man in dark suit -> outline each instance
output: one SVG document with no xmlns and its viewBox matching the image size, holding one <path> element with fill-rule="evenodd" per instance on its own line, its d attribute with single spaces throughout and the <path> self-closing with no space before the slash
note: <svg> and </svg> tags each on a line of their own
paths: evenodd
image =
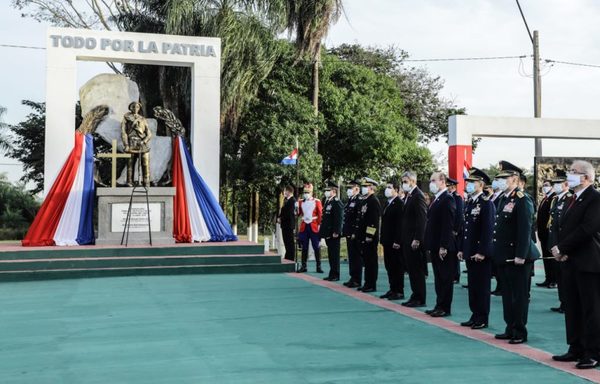
<svg viewBox="0 0 600 384">
<path fill-rule="evenodd" d="M 555 195 L 551 201 L 550 214 L 549 229 L 548 244 L 544 245 L 549 251 L 558 244 L 558 235 L 562 213 L 565 207 L 569 205 L 570 200 L 573 196 L 569 189 L 565 171 L 561 170 L 556 170 L 556 174 L 552 182 Z M 557 262 L 556 274 L 557 280 L 559 306 L 550 308 L 553 312 L 557 312 L 563 314 L 565 310 L 566 295 L 564 285 L 562 281 L 562 270 L 565 264 Z"/>
<path fill-rule="evenodd" d="M 284 201 L 279 213 L 278 218 L 281 228 L 285 249 L 285 259 L 293 261 L 295 258 L 294 233 L 296 225 L 296 217 L 295 208 L 296 200 L 294 196 L 294 188 L 288 184 L 284 190 Z"/>
<path fill-rule="evenodd" d="M 468 275 L 468 284 L 469 304 L 472 314 L 469 320 L 460 324 L 463 326 L 467 326 L 473 329 L 487 328 L 489 319 L 492 263 L 491 259 L 492 251 L 492 241 L 495 217 L 495 207 L 483 191 L 485 185 L 490 183 L 490 178 L 486 173 L 474 167 L 466 181 L 466 190 L 470 197 L 467 202 L 465 212 L 465 228 L 464 235 L 459 243 L 459 249 L 458 258 L 466 260 Z"/>
<path fill-rule="evenodd" d="M 423 245 L 427 216 L 427 206 L 423 192 L 417 186 L 417 174 L 411 171 L 406 171 L 402 177 L 402 188 L 405 193 L 404 208 L 401 227 L 402 250 L 406 267 L 409 277 L 412 294 L 408 301 L 401 304 L 408 307 L 422 307 L 426 305 L 426 289 L 425 278 L 427 265 Z"/>
<path fill-rule="evenodd" d="M 558 266 L 556 260 L 550 259 L 551 253 L 548 247 L 549 228 L 550 216 L 550 206 L 555 194 L 550 178 L 543 181 L 542 191 L 544 196 L 539 205 L 537 212 L 536 227 L 539 241 L 541 245 L 545 275 L 545 281 L 535 284 L 540 287 L 552 288 L 556 288 L 557 278 L 557 268 Z"/>
<path fill-rule="evenodd" d="M 354 238 L 359 245 L 361 255 L 365 270 L 364 285 L 357 289 L 363 292 L 375 292 L 377 289 L 376 285 L 378 273 L 378 256 L 377 251 L 379 240 L 381 210 L 379 201 L 375 195 L 375 190 L 378 183 L 370 178 L 366 177 L 361 180 L 361 194 L 363 198 L 359 207 L 358 218 Z"/>
<path fill-rule="evenodd" d="M 399 300 L 404 298 L 404 275 L 405 271 L 401 247 L 401 228 L 403 203 L 398 195 L 399 189 L 399 185 L 397 181 L 393 181 L 387 184 L 384 194 L 388 200 L 383 211 L 381 226 L 381 244 L 383 245 L 385 266 L 388 276 L 389 290 L 379 298 L 386 298 L 389 300 Z"/>
<path fill-rule="evenodd" d="M 498 210 L 498 206 L 500 202 L 500 197 L 504 192 L 498 187 L 498 183 L 500 179 L 495 178 L 492 182 L 492 188 L 493 192 L 490 197 L 490 201 L 492 201 L 494 205 L 496 211 Z M 502 296 L 502 290 L 501 283 L 498 277 L 497 268 L 496 264 L 492 262 L 492 275 L 496 281 L 496 285 L 495 289 L 490 294 L 497 296 Z"/>
<path fill-rule="evenodd" d="M 454 228 L 453 232 L 457 242 L 462 236 L 464 225 L 464 198 L 457 193 L 458 181 L 451 178 L 447 178 L 447 183 L 448 191 L 452 196 L 454 198 L 456 206 L 456 210 Z M 459 283 L 460 279 L 461 270 L 460 265 L 460 260 L 457 260 L 456 267 L 456 274 L 454 280 L 455 283 Z"/>
<path fill-rule="evenodd" d="M 520 344 L 527 341 L 527 323 L 529 300 L 528 296 L 530 277 L 535 259 L 539 258 L 540 254 L 532 239 L 532 230 L 534 215 L 533 201 L 527 198 L 518 186 L 522 170 L 508 162 L 502 161 L 500 173 L 496 176 L 499 180 L 499 186 L 504 192 L 498 207 L 496 215 L 493 244 L 493 260 L 497 267 L 497 273 L 503 289 L 502 296 L 504 319 L 506 323 L 505 333 L 495 335 L 496 339 L 509 340 L 509 344 Z"/>
<path fill-rule="evenodd" d="M 425 234 L 425 250 L 430 255 L 434 276 L 434 282 L 436 294 L 436 304 L 434 308 L 425 312 L 433 317 L 445 317 L 450 315 L 453 295 L 453 284 L 456 272 L 457 254 L 456 239 L 454 233 L 456 209 L 456 204 L 454 198 L 447 190 L 445 173 L 435 171 L 430 178 L 429 190 L 434 195 L 428 210 Z"/>
<path fill-rule="evenodd" d="M 347 287 L 352 288 L 362 287 L 362 272 L 363 266 L 358 245 L 353 237 L 355 230 L 360 202 L 359 198 L 360 190 L 359 182 L 355 180 L 352 180 L 347 183 L 347 195 L 348 199 L 344 208 L 344 215 L 342 235 L 346 238 L 350 279 L 342 284 Z"/>
<path fill-rule="evenodd" d="M 323 217 L 321 225 L 319 229 L 319 234 L 320 238 L 325 240 L 327 247 L 329 264 L 330 268 L 329 275 L 323 280 L 332 281 L 339 281 L 340 271 L 340 240 L 342 231 L 343 219 L 343 207 L 341 202 L 337 196 L 337 184 L 331 181 L 327 181 L 325 188 L 325 203 L 323 207 Z"/>
<path fill-rule="evenodd" d="M 570 350 L 565 354 L 552 357 L 558 361 L 578 361 L 576 367 L 580 369 L 594 368 L 598 366 L 600 347 L 600 193 L 593 188 L 595 176 L 594 166 L 584 161 L 574 161 L 568 172 L 567 181 L 575 194 L 563 211 L 558 234 L 558 243 L 551 250 L 554 257 L 565 266 L 562 270 L 566 293 L 566 309 L 565 318 L 567 341 Z"/>
</svg>

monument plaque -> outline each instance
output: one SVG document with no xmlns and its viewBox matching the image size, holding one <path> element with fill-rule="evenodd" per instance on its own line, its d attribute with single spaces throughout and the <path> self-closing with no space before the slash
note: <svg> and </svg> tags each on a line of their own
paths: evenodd
<svg viewBox="0 0 600 384">
<path fill-rule="evenodd" d="M 148 233 L 148 224 L 147 205 L 144 203 L 133 203 L 131 209 L 129 232 L 139 232 Z M 111 232 L 123 232 L 125 225 L 129 206 L 125 203 L 115 203 L 111 205 Z M 151 232 L 161 232 L 161 217 L 164 216 L 164 204 L 160 203 L 150 203 L 150 222 Z"/>
</svg>

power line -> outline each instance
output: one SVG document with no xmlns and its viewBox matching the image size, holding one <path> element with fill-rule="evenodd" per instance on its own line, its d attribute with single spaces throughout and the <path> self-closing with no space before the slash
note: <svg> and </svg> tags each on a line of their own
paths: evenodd
<svg viewBox="0 0 600 384">
<path fill-rule="evenodd" d="M 547 63 L 552 63 L 570 65 L 574 66 L 587 67 L 596 68 L 600 68 L 600 65 L 592 64 L 580 63 L 564 61 L 563 61 L 548 59 L 543 60 Z"/>
<path fill-rule="evenodd" d="M 403 62 L 426 62 L 449 61 L 473 61 L 494 60 L 515 59 L 519 59 L 526 58 L 528 55 L 522 55 L 518 56 L 501 56 L 479 57 L 473 57 L 451 58 L 435 58 L 415 59 L 411 59 L 403 60 Z"/>
<path fill-rule="evenodd" d="M 534 40 L 527 22 L 524 14 L 520 5 L 519 0 L 516 0 L 517 5 L 521 15 L 526 28 L 531 41 L 533 43 Z"/>
<path fill-rule="evenodd" d="M 0 44 L 0 47 L 9 48 L 29 49 L 42 50 L 46 50 L 46 48 L 44 47 L 32 46 L 18 45 L 4 44 Z"/>
</svg>

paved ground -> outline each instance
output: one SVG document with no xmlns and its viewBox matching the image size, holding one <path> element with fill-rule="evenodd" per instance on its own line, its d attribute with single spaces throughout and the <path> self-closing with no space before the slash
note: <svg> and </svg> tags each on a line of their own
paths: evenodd
<svg viewBox="0 0 600 384">
<path fill-rule="evenodd" d="M 585 383 L 583 379 L 486 344 L 288 275 L 213 275 L 136 277 L 5 283 L 0 284 L 0 383 L 367 383 L 505 383 L 509 382 L 548 383 Z M 565 350 L 561 317 L 547 310 L 553 304 L 556 291 L 536 288 L 533 293 L 530 327 L 530 345 L 553 353 Z M 456 289 L 452 320 L 459 322 L 467 318 L 466 289 Z M 502 329 L 499 299 L 494 299 L 491 333 Z M 385 289 L 385 276 L 380 275 L 380 291 Z"/>
</svg>

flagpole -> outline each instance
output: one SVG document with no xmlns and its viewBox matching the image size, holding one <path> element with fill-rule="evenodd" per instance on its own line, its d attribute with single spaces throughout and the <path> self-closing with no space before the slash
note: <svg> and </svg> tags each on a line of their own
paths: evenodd
<svg viewBox="0 0 600 384">
<path fill-rule="evenodd" d="M 296 187 L 298 192 L 297 197 L 297 202 L 299 202 L 300 196 L 300 189 L 299 185 L 300 181 L 299 182 L 300 158 L 300 153 L 299 149 L 298 136 L 295 137 L 297 154 L 296 165 Z M 298 223 L 298 217 L 295 221 L 296 226 L 295 235 L 295 240 L 296 240 L 294 249 L 295 267 L 296 273 L 299 269 L 298 262 L 298 248 L 299 244 L 298 237 L 299 233 L 298 232 L 299 228 Z"/>
</svg>

